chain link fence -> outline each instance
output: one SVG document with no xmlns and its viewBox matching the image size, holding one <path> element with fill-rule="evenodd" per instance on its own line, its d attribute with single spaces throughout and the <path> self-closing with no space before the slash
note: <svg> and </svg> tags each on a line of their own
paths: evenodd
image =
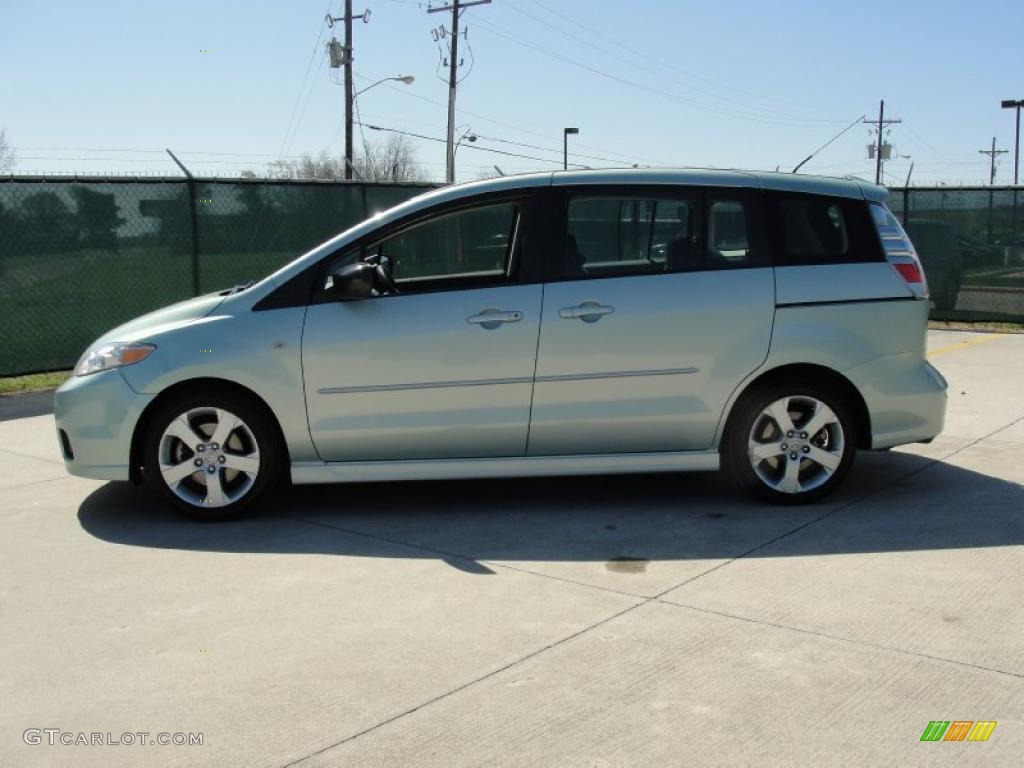
<svg viewBox="0 0 1024 768">
<path fill-rule="evenodd" d="M 166 179 L 110 180 L 91 178 L 80 181 L 20 178 L 0 181 L 0 311 L 4 320 L 0 344 L 0 375 L 70 368 L 87 344 L 106 331 L 141 314 L 190 297 L 265 276 L 297 256 L 361 220 L 433 187 L 339 182 L 226 181 Z"/>
<path fill-rule="evenodd" d="M 356 222 L 432 187 L 383 184 L 249 180 L 116 179 L 90 178 L 78 180 L 18 177 L 0 180 L 0 309 L 4 326 L 0 341 L 0 376 L 70 367 L 88 343 L 109 329 L 143 313 L 177 301 L 262 277 Z M 1024 220 L 1014 188 L 936 188 L 893 189 L 889 203 L 910 231 L 925 264 L 935 302 L 932 316 L 940 319 L 1024 322 Z"/>
</svg>

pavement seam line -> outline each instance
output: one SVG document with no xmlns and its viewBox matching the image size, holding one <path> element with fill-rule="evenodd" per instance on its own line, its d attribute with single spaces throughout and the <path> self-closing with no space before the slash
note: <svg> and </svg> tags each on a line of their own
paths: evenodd
<svg viewBox="0 0 1024 768">
<path fill-rule="evenodd" d="M 5 448 L 0 448 L 0 452 L 11 454 L 19 457 L 41 461 L 59 466 L 64 466 L 64 462 L 32 455 L 23 453 Z"/>
<path fill-rule="evenodd" d="M 749 617 L 673 601 L 669 599 L 659 597 L 655 600 L 661 604 L 760 625 L 855 645 L 956 665 L 1016 678 L 1024 678 L 1024 674 L 985 666 L 888 645 L 866 641 L 756 618 Z"/>
<path fill-rule="evenodd" d="M 644 600 L 650 600 L 650 596 L 618 590 L 608 587 L 588 583 L 549 574 L 545 574 L 528 569 L 490 560 L 477 559 L 464 554 L 435 548 L 421 544 L 417 544 L 363 532 L 324 522 L 311 520 L 291 515 L 283 515 L 284 518 L 345 533 L 391 544 L 416 549 L 445 557 L 455 558 L 543 578 L 627 597 Z"/>
<path fill-rule="evenodd" d="M 788 531 L 759 544 L 744 552 L 687 579 L 682 582 L 655 595 L 652 599 L 659 599 L 670 592 L 685 586 L 705 576 L 729 565 L 751 554 L 804 529 L 879 494 L 975 445 L 1024 420 L 1024 416 L 1020 416 L 1009 423 L 937 458 L 927 459 L 925 464 L 887 483 L 829 511 Z"/>
<path fill-rule="evenodd" d="M 290 768 L 314 757 L 318 756 L 396 721 L 421 709 L 460 692 L 523 663 L 554 648 L 571 641 L 596 628 L 614 620 L 640 607 L 648 604 L 648 600 L 630 606 L 521 657 L 437 696 L 431 698 L 336 742 L 295 760 L 282 765 L 281 768 Z"/>
<path fill-rule="evenodd" d="M 6 492 L 46 483 L 72 479 L 72 476 L 66 475 L 57 477 L 43 479 L 13 486 L 0 487 L 0 491 Z"/>
</svg>

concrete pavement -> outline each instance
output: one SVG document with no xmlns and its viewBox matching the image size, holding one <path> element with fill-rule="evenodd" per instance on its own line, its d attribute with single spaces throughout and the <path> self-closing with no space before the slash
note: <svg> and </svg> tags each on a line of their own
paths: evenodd
<svg viewBox="0 0 1024 768">
<path fill-rule="evenodd" d="M 845 488 L 821 504 L 794 509 L 761 506 L 713 475 L 658 476 L 306 487 L 294 489 L 262 514 L 231 525 L 196 525 L 175 517 L 143 489 L 67 477 L 48 415 L 0 420 L 0 765 L 406 766 L 1019 765 L 1024 737 L 1024 335 L 930 332 L 932 360 L 951 382 L 947 432 L 932 444 L 861 456 Z M 55 745 L 23 743 L 29 728 L 91 734 L 202 732 L 203 745 Z M 922 743 L 919 738 L 930 720 L 996 720 L 988 742 Z"/>
</svg>

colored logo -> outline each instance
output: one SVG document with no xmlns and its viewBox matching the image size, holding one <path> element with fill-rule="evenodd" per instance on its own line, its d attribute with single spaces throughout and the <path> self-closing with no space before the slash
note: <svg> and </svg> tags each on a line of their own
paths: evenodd
<svg viewBox="0 0 1024 768">
<path fill-rule="evenodd" d="M 987 741 L 998 721 L 929 721 L 919 741 Z"/>
</svg>

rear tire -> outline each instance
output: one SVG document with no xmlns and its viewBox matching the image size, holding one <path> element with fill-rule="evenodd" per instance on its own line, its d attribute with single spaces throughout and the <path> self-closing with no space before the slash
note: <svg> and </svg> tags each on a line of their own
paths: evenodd
<svg viewBox="0 0 1024 768">
<path fill-rule="evenodd" d="M 178 511 L 198 521 L 220 521 L 238 517 L 278 481 L 283 471 L 284 457 L 276 425 L 264 406 L 252 398 L 228 390 L 181 392 L 160 405 L 149 420 L 144 437 L 144 477 L 147 485 Z"/>
<path fill-rule="evenodd" d="M 726 467 L 746 488 L 760 497 L 779 504 L 801 504 L 815 501 L 830 493 L 843 482 L 852 464 L 856 452 L 857 438 L 853 409 L 844 397 L 832 387 L 796 379 L 785 379 L 765 385 L 743 395 L 735 407 L 724 441 L 723 450 Z"/>
</svg>

